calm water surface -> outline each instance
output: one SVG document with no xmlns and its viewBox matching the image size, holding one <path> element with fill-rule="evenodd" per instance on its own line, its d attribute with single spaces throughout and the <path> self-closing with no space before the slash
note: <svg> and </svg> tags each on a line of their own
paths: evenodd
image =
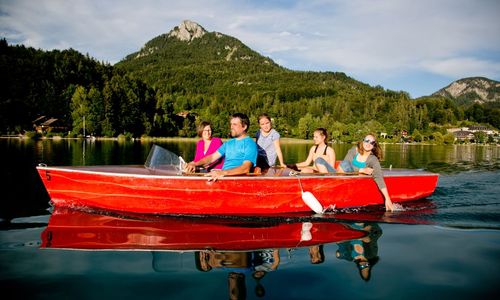
<svg viewBox="0 0 500 300">
<path fill-rule="evenodd" d="M 140 251 L 91 251 L 57 249 L 51 248 L 58 241 L 55 234 L 47 244 L 51 213 L 48 197 L 34 168 L 40 162 L 50 165 L 142 164 L 146 158 L 152 143 L 104 141 L 84 142 L 75 140 L 41 141 L 0 139 L 0 153 L 2 201 L 0 212 L 0 282 L 4 295 L 13 295 L 17 299 L 227 299 L 232 295 L 244 299 L 387 299 L 467 299 L 483 297 L 493 298 L 498 292 L 500 254 L 500 146 L 486 146 L 384 145 L 384 167 L 424 169 L 440 173 L 439 183 L 435 193 L 428 199 L 405 205 L 406 211 L 385 215 L 381 207 L 344 211 L 322 217 L 293 218 L 277 220 L 296 229 L 307 221 L 314 225 L 340 223 L 349 232 L 364 228 L 367 234 L 364 238 L 326 243 L 317 247 L 308 247 L 300 241 L 300 229 L 297 233 L 297 244 L 292 247 L 275 247 L 280 262 L 274 267 L 270 266 L 272 250 L 231 253 L 206 252 L 224 265 L 206 271 L 194 262 L 199 255 L 191 251 L 162 251 L 154 247 Z M 161 227 L 169 231 L 179 220 L 161 219 L 148 223 L 141 220 L 129 220 L 119 216 L 102 215 L 108 224 L 134 224 L 142 226 L 142 231 L 123 235 L 145 239 L 142 243 L 152 245 L 158 243 L 153 233 Z M 231 230 L 241 230 L 242 234 L 259 232 L 269 219 L 232 220 Z M 284 156 L 289 164 L 306 158 L 310 144 L 288 144 L 283 145 Z M 193 157 L 195 145 L 193 141 L 171 141 L 158 144 L 189 159 Z M 360 246 L 371 263 L 368 281 L 352 260 L 353 250 Z M 183 219 L 182 233 L 189 235 L 196 228 L 210 227 L 221 220 Z M 99 228 L 90 226 L 70 235 L 75 240 L 103 236 L 108 233 L 91 231 Z M 314 265 L 309 251 L 318 250 L 323 254 L 323 262 Z M 339 160 L 344 156 L 351 145 L 334 145 Z M 250 263 L 240 265 L 232 257 L 245 257 Z M 221 241 L 226 227 L 213 227 L 214 234 L 221 230 Z M 94 212 L 78 216 L 86 220 L 96 216 Z M 116 240 L 106 240 L 110 247 L 118 245 Z M 270 232 L 279 227 L 267 225 Z"/>
</svg>

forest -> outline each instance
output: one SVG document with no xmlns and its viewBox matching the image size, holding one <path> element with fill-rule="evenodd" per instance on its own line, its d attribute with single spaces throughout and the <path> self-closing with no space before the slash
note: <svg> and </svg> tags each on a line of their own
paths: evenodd
<svg viewBox="0 0 500 300">
<path fill-rule="evenodd" d="M 0 67 L 3 85 L 0 95 L 0 133 L 4 135 L 23 134 L 34 131 L 34 120 L 43 116 L 57 119 L 65 130 L 43 134 L 75 137 L 83 135 L 84 122 L 87 134 L 96 136 L 159 137 L 192 137 L 196 135 L 196 124 L 202 120 L 211 120 L 216 136 L 227 137 L 229 116 L 237 111 L 248 114 L 252 122 L 251 135 L 257 130 L 257 116 L 264 112 L 272 116 L 275 127 L 283 137 L 310 138 L 315 127 L 326 127 L 332 140 L 350 142 L 367 132 L 387 133 L 388 138 L 397 141 L 403 129 L 418 140 L 446 139 L 446 128 L 474 124 L 483 124 L 496 128 L 500 128 L 500 110 L 499 106 L 457 104 L 451 99 L 440 96 L 433 96 L 411 99 L 406 92 L 387 90 L 379 86 L 373 87 L 355 80 L 343 73 L 333 72 L 308 72 L 287 70 L 239 44 L 240 59 L 216 59 L 205 57 L 171 42 L 176 49 L 145 56 L 142 61 L 130 56 L 113 66 L 96 60 L 73 49 L 45 51 L 19 45 L 9 45 L 4 38 L 0 42 Z M 167 60 L 165 54 L 183 53 L 182 59 Z M 205 54 L 207 48 L 189 48 Z M 217 50 L 212 50 L 214 56 L 221 55 Z M 199 43 L 211 44 L 209 39 Z"/>
</svg>

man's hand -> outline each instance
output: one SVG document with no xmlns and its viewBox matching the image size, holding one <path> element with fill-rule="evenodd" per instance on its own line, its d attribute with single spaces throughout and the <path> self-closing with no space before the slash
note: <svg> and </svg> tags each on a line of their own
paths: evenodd
<svg viewBox="0 0 500 300">
<path fill-rule="evenodd" d="M 220 170 L 212 170 L 211 172 L 206 175 L 206 176 L 210 176 L 209 182 L 210 181 L 216 181 L 220 178 L 224 177 L 224 171 Z"/>
</svg>

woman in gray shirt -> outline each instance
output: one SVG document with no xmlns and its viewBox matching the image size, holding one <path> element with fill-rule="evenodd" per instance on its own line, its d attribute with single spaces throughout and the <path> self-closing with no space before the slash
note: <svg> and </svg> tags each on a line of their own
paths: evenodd
<svg viewBox="0 0 500 300">
<path fill-rule="evenodd" d="M 387 190 L 379 160 L 382 159 L 382 150 L 377 142 L 374 134 L 369 134 L 354 147 L 349 150 L 344 159 L 337 168 L 337 171 L 342 173 L 347 172 L 356 172 L 373 175 L 375 181 L 385 200 L 385 207 L 387 211 L 394 211 L 395 207 L 391 200 Z"/>
</svg>

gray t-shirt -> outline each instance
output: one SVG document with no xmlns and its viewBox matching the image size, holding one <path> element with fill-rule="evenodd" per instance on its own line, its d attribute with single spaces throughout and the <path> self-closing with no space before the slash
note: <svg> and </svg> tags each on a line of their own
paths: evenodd
<svg viewBox="0 0 500 300">
<path fill-rule="evenodd" d="M 259 156 L 267 157 L 267 159 L 269 166 L 275 166 L 277 156 L 275 147 L 273 142 L 280 139 L 280 135 L 275 129 L 271 129 L 270 133 L 266 136 L 262 135 L 260 129 L 256 134 L 257 143 L 259 147 Z"/>
<path fill-rule="evenodd" d="M 378 159 L 375 155 L 371 154 L 366 161 L 366 167 L 374 169 L 372 175 L 379 189 L 386 188 L 386 186 L 383 175 L 382 169 L 380 163 Z M 349 150 L 344 159 L 344 161 L 349 161 L 352 165 L 352 162 L 357 152 L 357 147 L 355 146 Z M 355 172 L 359 171 L 359 168 L 353 165 L 353 168 Z"/>
</svg>

